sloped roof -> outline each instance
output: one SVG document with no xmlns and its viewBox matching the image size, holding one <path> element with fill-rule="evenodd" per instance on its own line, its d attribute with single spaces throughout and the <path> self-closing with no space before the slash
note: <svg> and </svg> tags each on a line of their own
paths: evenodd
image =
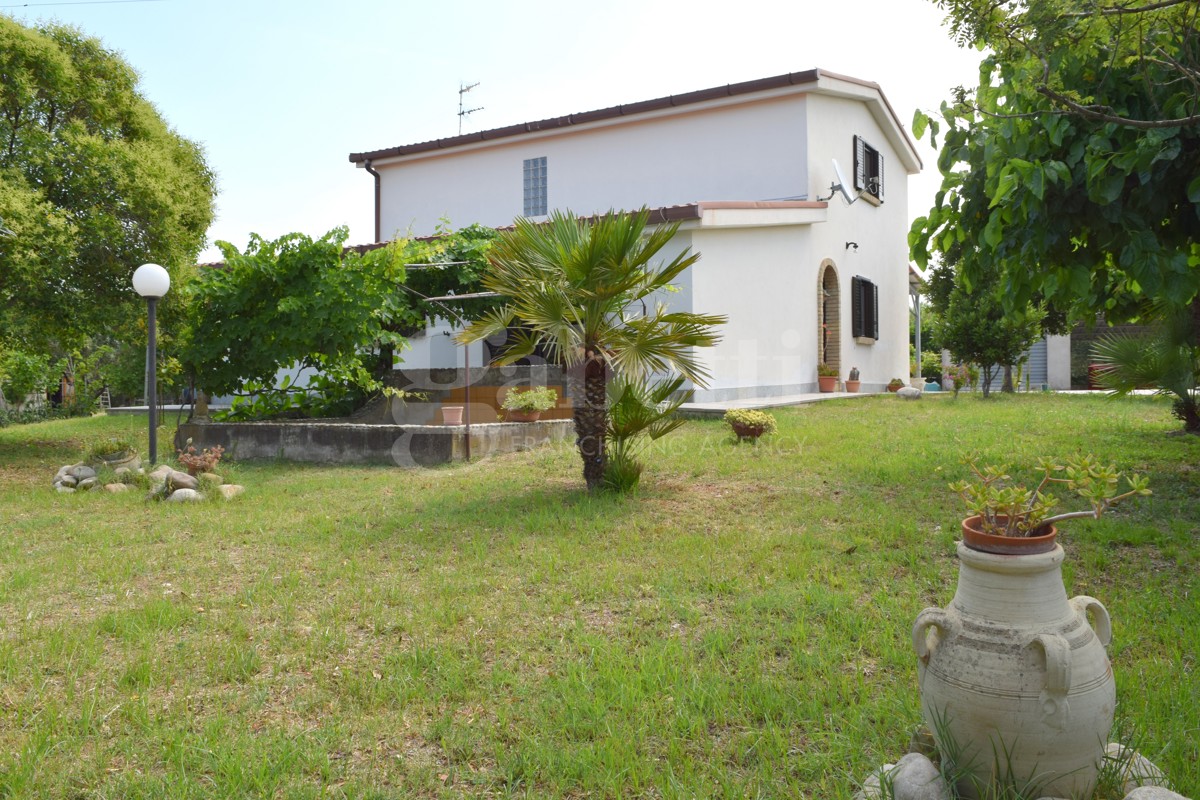
<svg viewBox="0 0 1200 800">
<path fill-rule="evenodd" d="M 632 103 L 607 108 L 540 120 L 434 140 L 350 154 L 349 161 L 360 165 L 377 160 L 452 149 L 487 142 L 639 115 L 662 110 L 687 106 L 736 96 L 795 87 L 808 87 L 812 90 L 834 93 L 832 86 L 836 83 L 850 84 L 877 92 L 884 116 L 889 118 L 904 146 L 896 148 L 906 152 L 918 170 L 922 165 L 911 140 L 878 84 L 818 69 L 812 69 Z"/>
</svg>

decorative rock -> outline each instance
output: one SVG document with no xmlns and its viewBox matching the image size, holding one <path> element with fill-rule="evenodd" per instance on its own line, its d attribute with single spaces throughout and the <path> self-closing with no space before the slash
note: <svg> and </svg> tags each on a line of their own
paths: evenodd
<svg viewBox="0 0 1200 800">
<path fill-rule="evenodd" d="M 229 484 L 224 484 L 216 487 L 217 491 L 223 496 L 225 500 L 229 500 L 243 493 L 245 489 L 243 485 Z"/>
<path fill-rule="evenodd" d="M 201 485 L 207 488 L 220 486 L 224 483 L 224 479 L 218 474 L 209 472 L 205 472 L 198 475 L 197 477 Z"/>
<path fill-rule="evenodd" d="M 62 485 L 69 488 L 73 488 L 77 485 L 78 481 L 76 478 L 69 475 L 67 475 L 57 482 Z"/>
<path fill-rule="evenodd" d="M 68 474 L 78 480 L 84 480 L 90 478 L 95 478 L 97 473 L 93 468 L 85 465 L 75 465 L 68 470 Z"/>
<path fill-rule="evenodd" d="M 1105 757 L 1119 765 L 1123 792 L 1130 793 L 1140 787 L 1166 787 L 1169 783 L 1164 772 L 1143 756 L 1115 742 L 1106 746 Z"/>
<path fill-rule="evenodd" d="M 927 757 L 918 753 L 910 753 L 901 758 L 894 769 L 890 771 L 889 776 L 893 791 L 893 800 L 952 800 L 952 794 L 937 768 Z"/>
<path fill-rule="evenodd" d="M 1133 790 L 1126 795 L 1125 800 L 1189 800 L 1186 797 L 1163 787 L 1151 786 L 1145 786 Z"/>
<path fill-rule="evenodd" d="M 166 499 L 169 502 L 193 502 L 203 500 L 204 496 L 196 490 L 187 488 L 180 488 L 171 493 Z"/>
<path fill-rule="evenodd" d="M 119 493 L 129 491 L 129 485 L 124 483 L 111 483 L 104 486 L 104 490 L 113 493 Z"/>
<path fill-rule="evenodd" d="M 72 487 L 64 485 L 57 486 L 57 491 L 60 493 L 75 493 L 76 489 Z"/>
<path fill-rule="evenodd" d="M 197 478 L 186 473 L 172 470 L 165 476 L 166 483 L 174 490 L 184 489 L 199 490 L 199 482 Z"/>
<path fill-rule="evenodd" d="M 96 486 L 99 482 L 96 477 L 91 477 L 80 480 L 76 486 L 77 489 L 82 490 L 89 490 Z"/>
<path fill-rule="evenodd" d="M 161 464 L 154 468 L 149 474 L 152 479 L 157 480 L 165 480 L 166 476 L 174 471 L 168 464 Z"/>
<path fill-rule="evenodd" d="M 866 779 L 861 790 L 855 796 L 857 800 L 933 800 L 952 800 L 953 795 L 937 768 L 927 757 L 918 753 L 908 753 L 896 765 L 886 764 Z M 884 780 L 890 785 L 891 792 L 885 792 L 881 785 Z"/>
<path fill-rule="evenodd" d="M 915 400 L 920 399 L 922 395 L 922 391 L 910 386 L 900 388 L 896 393 L 897 396 L 908 400 Z"/>
</svg>

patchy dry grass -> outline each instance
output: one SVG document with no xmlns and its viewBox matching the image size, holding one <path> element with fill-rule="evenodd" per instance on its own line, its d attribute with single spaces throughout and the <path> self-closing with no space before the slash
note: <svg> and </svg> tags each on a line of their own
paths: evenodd
<svg viewBox="0 0 1200 800">
<path fill-rule="evenodd" d="M 94 438 L 119 432 L 142 437 L 144 421 L 113 416 L 0 430 L 0 797 L 463 797 L 785 796 L 846 799 L 869 770 L 902 754 L 920 716 L 908 630 L 921 608 L 950 600 L 956 578 L 953 548 L 960 511 L 945 483 L 961 474 L 958 454 L 975 449 L 989 459 L 1031 465 L 1036 456 L 1091 452 L 1151 475 L 1155 496 L 1101 521 L 1072 524 L 1065 532 L 1068 589 L 1101 597 L 1114 617 L 1113 659 L 1122 719 L 1185 795 L 1200 796 L 1199 614 L 1200 439 L 1165 435 L 1175 426 L 1159 400 L 1025 396 L 901 401 L 888 397 L 836 401 L 779 412 L 780 433 L 755 445 L 734 445 L 720 422 L 692 422 L 652 448 L 642 491 L 631 497 L 590 497 L 581 491 L 577 458 L 567 446 L 430 471 L 242 463 L 235 470 L 250 492 L 231 502 L 172 507 L 130 496 L 58 495 L 48 488 L 52 473 Z"/>
</svg>

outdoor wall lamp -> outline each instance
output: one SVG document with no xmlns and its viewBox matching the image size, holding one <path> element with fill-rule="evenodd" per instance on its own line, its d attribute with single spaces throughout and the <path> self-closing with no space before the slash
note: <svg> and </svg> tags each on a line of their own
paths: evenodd
<svg viewBox="0 0 1200 800">
<path fill-rule="evenodd" d="M 167 293 L 170 287 L 169 273 L 162 266 L 152 263 L 146 263 L 137 268 L 132 277 L 133 288 L 138 294 L 146 299 L 148 304 L 148 329 L 146 383 L 146 393 L 149 415 L 149 461 L 151 465 L 155 464 L 157 453 L 156 343 L 156 302 Z"/>
</svg>

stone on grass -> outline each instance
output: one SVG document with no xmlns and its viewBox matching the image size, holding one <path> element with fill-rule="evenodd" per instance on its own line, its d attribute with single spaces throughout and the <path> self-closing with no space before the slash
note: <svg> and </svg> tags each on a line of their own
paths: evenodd
<svg viewBox="0 0 1200 800">
<path fill-rule="evenodd" d="M 152 479 L 157 480 L 165 480 L 166 476 L 172 472 L 174 472 L 173 468 L 166 464 L 161 464 L 154 468 L 149 474 Z"/>
<path fill-rule="evenodd" d="M 1144 786 L 1135 789 L 1126 795 L 1125 800 L 1189 800 L 1186 797 L 1168 789 L 1156 786 Z"/>
<path fill-rule="evenodd" d="M 903 387 L 896 392 L 896 396 L 909 400 L 913 400 L 920 399 L 922 395 L 922 391 L 910 386 L 908 387 Z"/>
<path fill-rule="evenodd" d="M 216 489 L 227 501 L 239 495 L 245 491 L 244 486 L 233 484 L 224 484 L 216 487 Z"/>
<path fill-rule="evenodd" d="M 197 478 L 184 472 L 172 470 L 165 477 L 166 482 L 174 490 L 182 489 L 199 490 L 199 482 Z"/>
<path fill-rule="evenodd" d="M 91 477 L 80 480 L 76 486 L 77 489 L 82 490 L 86 490 L 91 489 L 99 483 L 98 479 L 94 477 Z"/>
<path fill-rule="evenodd" d="M 1143 756 L 1119 743 L 1113 742 L 1106 747 L 1105 756 L 1119 765 L 1123 791 L 1129 793 L 1140 787 L 1167 787 L 1168 781 L 1163 771 Z"/>
<path fill-rule="evenodd" d="M 113 493 L 118 493 L 128 491 L 131 487 L 127 484 L 123 483 L 109 483 L 104 486 L 104 490 Z"/>
<path fill-rule="evenodd" d="M 206 488 L 219 486 L 224 484 L 224 479 L 218 474 L 209 472 L 205 472 L 198 475 L 197 477 L 201 485 Z"/>
<path fill-rule="evenodd" d="M 61 484 L 56 487 L 59 493 L 73 493 L 77 490 L 74 487 Z"/>
<path fill-rule="evenodd" d="M 165 499 L 169 502 L 193 502 L 203 500 L 204 496 L 199 492 L 193 489 L 186 488 L 182 488 L 174 491 Z"/>
<path fill-rule="evenodd" d="M 866 779 L 861 790 L 855 796 L 860 800 L 928 800 L 952 800 L 953 796 L 937 768 L 927 757 L 919 753 L 908 753 L 895 765 L 887 764 Z M 884 792 L 881 784 L 885 781 L 890 784 L 891 793 Z"/>
<path fill-rule="evenodd" d="M 57 482 L 62 485 L 69 488 L 73 488 L 77 485 L 78 481 L 77 479 L 69 475 L 67 475 Z"/>
<path fill-rule="evenodd" d="M 96 477 L 97 473 L 94 469 L 85 465 L 75 465 L 69 469 L 68 474 L 78 480 L 82 480 Z"/>
</svg>

